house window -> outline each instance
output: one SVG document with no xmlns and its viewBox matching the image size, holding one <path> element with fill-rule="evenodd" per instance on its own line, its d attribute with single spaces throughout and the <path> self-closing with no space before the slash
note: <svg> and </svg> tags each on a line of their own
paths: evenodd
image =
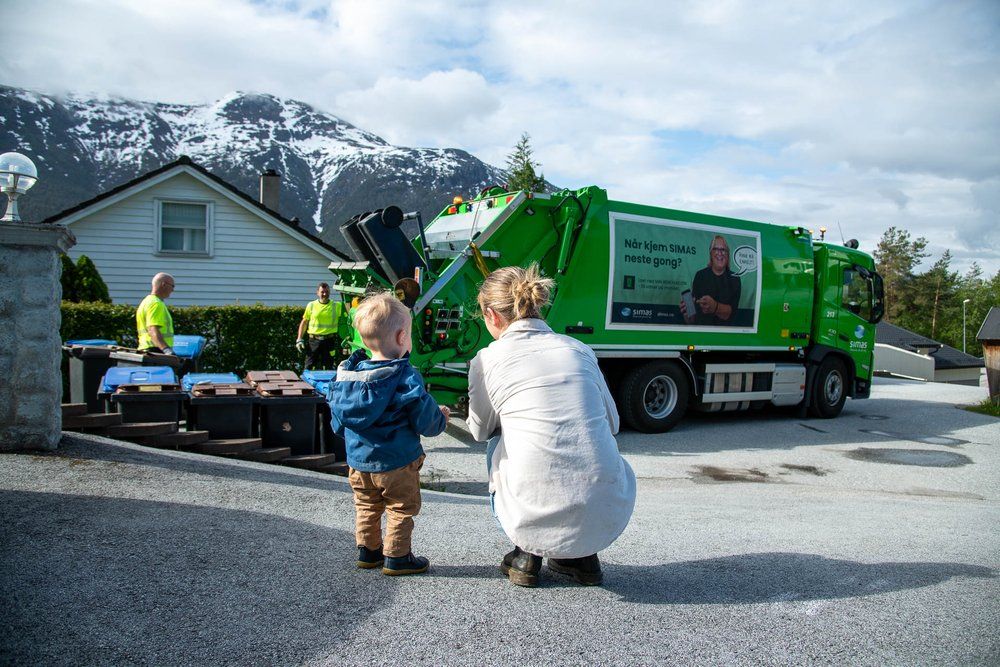
<svg viewBox="0 0 1000 667">
<path fill-rule="evenodd" d="M 211 254 L 211 227 L 212 207 L 210 203 L 204 203 L 169 201 L 158 201 L 158 229 L 157 233 L 158 251 L 165 253 L 196 254 L 207 255 Z"/>
</svg>

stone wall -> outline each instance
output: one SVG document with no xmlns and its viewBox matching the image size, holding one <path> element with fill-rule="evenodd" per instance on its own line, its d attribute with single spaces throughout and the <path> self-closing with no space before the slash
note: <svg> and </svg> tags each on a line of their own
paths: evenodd
<svg viewBox="0 0 1000 667">
<path fill-rule="evenodd" d="M 64 226 L 20 223 L 0 223 L 0 451 L 27 449 L 56 449 L 60 438 L 62 422 L 60 408 L 62 391 L 60 371 L 61 342 L 60 338 L 61 264 L 58 256 L 76 242 L 73 236 Z"/>
</svg>

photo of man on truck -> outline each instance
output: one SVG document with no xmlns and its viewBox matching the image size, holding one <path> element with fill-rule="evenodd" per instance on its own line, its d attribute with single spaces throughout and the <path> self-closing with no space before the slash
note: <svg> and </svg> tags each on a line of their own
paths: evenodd
<svg viewBox="0 0 1000 667">
<path fill-rule="evenodd" d="M 707 331 L 721 329 L 731 333 L 753 333 L 759 306 L 758 279 L 759 233 L 750 230 L 726 228 L 680 220 L 611 214 L 611 252 L 609 256 L 612 268 L 608 325 L 614 328 L 655 328 L 659 330 Z"/>
<path fill-rule="evenodd" d="M 727 242 L 722 235 L 715 235 L 710 245 L 708 266 L 696 272 L 690 292 L 683 293 L 680 308 L 685 322 L 711 326 L 734 324 L 733 316 L 739 305 L 741 293 L 741 281 L 730 269 L 730 250 Z M 685 298 L 687 293 L 691 295 L 691 299 Z"/>
</svg>

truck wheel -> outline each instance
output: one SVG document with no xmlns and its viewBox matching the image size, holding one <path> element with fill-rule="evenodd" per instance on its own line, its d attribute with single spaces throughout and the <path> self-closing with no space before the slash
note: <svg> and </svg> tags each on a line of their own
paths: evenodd
<svg viewBox="0 0 1000 667">
<path fill-rule="evenodd" d="M 626 424 L 638 431 L 648 433 L 661 433 L 669 430 L 676 425 L 685 413 L 688 403 L 690 391 L 687 378 L 683 372 L 675 363 L 659 361 L 638 366 L 627 373 L 621 382 L 619 408 Z"/>
<path fill-rule="evenodd" d="M 835 357 L 829 355 L 821 363 L 815 377 L 810 408 L 810 412 L 813 416 L 823 418 L 832 418 L 838 416 L 842 410 L 847 396 L 848 377 L 844 363 Z"/>
</svg>

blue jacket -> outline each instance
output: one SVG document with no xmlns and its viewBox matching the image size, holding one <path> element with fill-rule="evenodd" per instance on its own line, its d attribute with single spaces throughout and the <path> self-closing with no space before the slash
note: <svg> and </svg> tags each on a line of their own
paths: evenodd
<svg viewBox="0 0 1000 667">
<path fill-rule="evenodd" d="M 407 358 L 385 361 L 370 361 L 363 350 L 358 350 L 339 365 L 335 382 L 329 385 L 328 399 L 332 415 L 331 423 L 334 431 L 345 438 L 348 465 L 352 468 L 364 472 L 385 472 L 408 465 L 423 454 L 419 435 L 434 436 L 444 431 L 447 421 L 436 403 L 426 390 L 421 375 L 412 367 Z"/>
</svg>

